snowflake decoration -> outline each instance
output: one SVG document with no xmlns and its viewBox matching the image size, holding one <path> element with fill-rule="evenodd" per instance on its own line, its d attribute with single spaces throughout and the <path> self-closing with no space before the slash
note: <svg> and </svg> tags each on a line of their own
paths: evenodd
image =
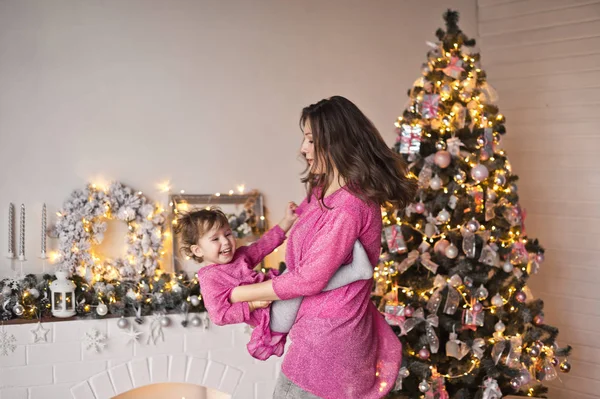
<svg viewBox="0 0 600 399">
<path fill-rule="evenodd" d="M 97 354 L 106 347 L 106 342 L 107 337 L 101 332 L 94 328 L 91 329 L 91 330 L 85 333 L 84 340 L 85 345 L 87 350 L 94 350 Z"/>
<path fill-rule="evenodd" d="M 6 281 L 6 286 L 10 287 L 13 290 L 20 290 L 21 286 L 20 282 L 18 279 L 12 278 L 8 278 L 4 281 Z"/>
<path fill-rule="evenodd" d="M 16 350 L 16 337 L 3 330 L 0 333 L 0 356 L 8 356 Z"/>
<path fill-rule="evenodd" d="M 127 343 L 129 344 L 133 344 L 137 342 L 139 342 L 141 334 L 143 333 L 141 331 L 137 331 L 133 325 L 130 325 L 130 327 L 128 331 L 124 331 L 123 333 L 128 339 Z"/>
</svg>

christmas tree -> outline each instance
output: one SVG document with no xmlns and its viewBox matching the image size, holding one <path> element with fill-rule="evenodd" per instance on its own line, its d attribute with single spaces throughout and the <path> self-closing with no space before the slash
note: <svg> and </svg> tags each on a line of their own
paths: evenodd
<svg viewBox="0 0 600 399">
<path fill-rule="evenodd" d="M 469 39 L 458 27 L 458 12 L 448 10 L 445 14 L 446 30 L 439 29 L 436 33 L 439 43 L 432 43 L 420 77 L 409 91 L 409 104 L 396 123 L 398 138 L 395 148 L 409 162 L 409 176 L 418 180 L 419 188 L 414 202 L 404 210 L 387 209 L 383 212 L 384 232 L 383 254 L 375 275 L 375 296 L 380 299 L 380 308 L 403 342 L 404 359 L 392 397 L 459 398 L 499 398 L 507 394 L 538 397 L 548 391 L 542 384 L 557 377 L 556 367 L 567 373 L 570 368 L 567 358 L 571 347 L 561 348 L 556 344 L 558 329 L 544 323 L 543 302 L 533 297 L 526 284 L 529 277 L 537 272 L 544 258 L 544 250 L 537 241 L 526 236 L 524 210 L 520 207 L 516 181 L 506 154 L 499 146 L 501 138 L 505 133 L 505 117 L 498 112 L 496 92 L 487 82 L 473 38 Z"/>
</svg>

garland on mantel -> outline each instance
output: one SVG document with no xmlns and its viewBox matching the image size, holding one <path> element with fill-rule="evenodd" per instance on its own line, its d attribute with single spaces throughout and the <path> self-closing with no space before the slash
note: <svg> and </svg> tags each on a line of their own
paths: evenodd
<svg viewBox="0 0 600 399">
<path fill-rule="evenodd" d="M 201 312 L 205 310 L 200 294 L 197 278 L 190 279 L 186 277 L 184 273 L 161 273 L 159 269 L 154 277 L 144 277 L 137 281 L 98 281 L 92 284 L 86 281 L 83 277 L 75 276 L 72 279 L 76 286 L 75 296 L 77 305 L 76 310 L 78 318 L 94 319 L 112 316 L 140 316 L 158 313 L 176 313 Z M 49 287 L 55 276 L 47 274 L 40 278 L 30 274 L 21 279 L 7 278 L 0 281 L 0 320 L 5 321 L 15 318 L 32 319 L 51 317 L 50 291 Z M 97 310 L 100 303 L 108 306 L 108 313 L 104 315 L 98 314 Z"/>
</svg>

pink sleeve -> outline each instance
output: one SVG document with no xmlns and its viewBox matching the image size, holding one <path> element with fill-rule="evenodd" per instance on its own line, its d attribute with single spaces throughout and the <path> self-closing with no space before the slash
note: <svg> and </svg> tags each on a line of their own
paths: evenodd
<svg viewBox="0 0 600 399">
<path fill-rule="evenodd" d="M 203 300 L 212 322 L 219 326 L 231 324 L 246 323 L 250 320 L 251 314 L 248 302 L 241 302 L 233 304 L 229 302 L 230 294 L 234 287 L 230 287 L 220 282 L 217 278 L 213 278 L 214 273 L 209 272 L 202 273 L 202 270 L 198 275 Z"/>
<path fill-rule="evenodd" d="M 286 237 L 284 231 L 277 225 L 268 231 L 258 240 L 246 248 L 246 254 L 250 263 L 249 267 L 253 268 L 255 266 L 284 242 Z"/>
<path fill-rule="evenodd" d="M 321 292 L 338 269 L 352 252 L 353 246 L 359 235 L 361 226 L 357 216 L 342 209 L 338 210 L 332 210 L 328 219 L 320 229 L 314 232 L 311 245 L 303 248 L 304 252 L 299 263 L 294 269 L 273 279 L 273 288 L 277 296 L 281 299 L 289 299 L 300 296 L 309 296 Z"/>
</svg>

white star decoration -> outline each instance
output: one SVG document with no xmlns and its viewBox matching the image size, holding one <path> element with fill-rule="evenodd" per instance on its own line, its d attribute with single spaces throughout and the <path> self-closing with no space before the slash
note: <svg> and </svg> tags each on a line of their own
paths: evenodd
<svg viewBox="0 0 600 399">
<path fill-rule="evenodd" d="M 128 339 L 127 343 L 129 344 L 129 343 L 133 344 L 137 342 L 139 342 L 140 337 L 143 333 L 141 331 L 137 331 L 133 325 L 130 325 L 130 329 L 122 333 L 128 337 Z"/>
<path fill-rule="evenodd" d="M 33 335 L 34 343 L 41 342 L 47 342 L 47 335 L 50 330 L 46 329 L 42 326 L 41 322 L 38 322 L 36 328 L 32 330 L 30 330 Z"/>
</svg>

